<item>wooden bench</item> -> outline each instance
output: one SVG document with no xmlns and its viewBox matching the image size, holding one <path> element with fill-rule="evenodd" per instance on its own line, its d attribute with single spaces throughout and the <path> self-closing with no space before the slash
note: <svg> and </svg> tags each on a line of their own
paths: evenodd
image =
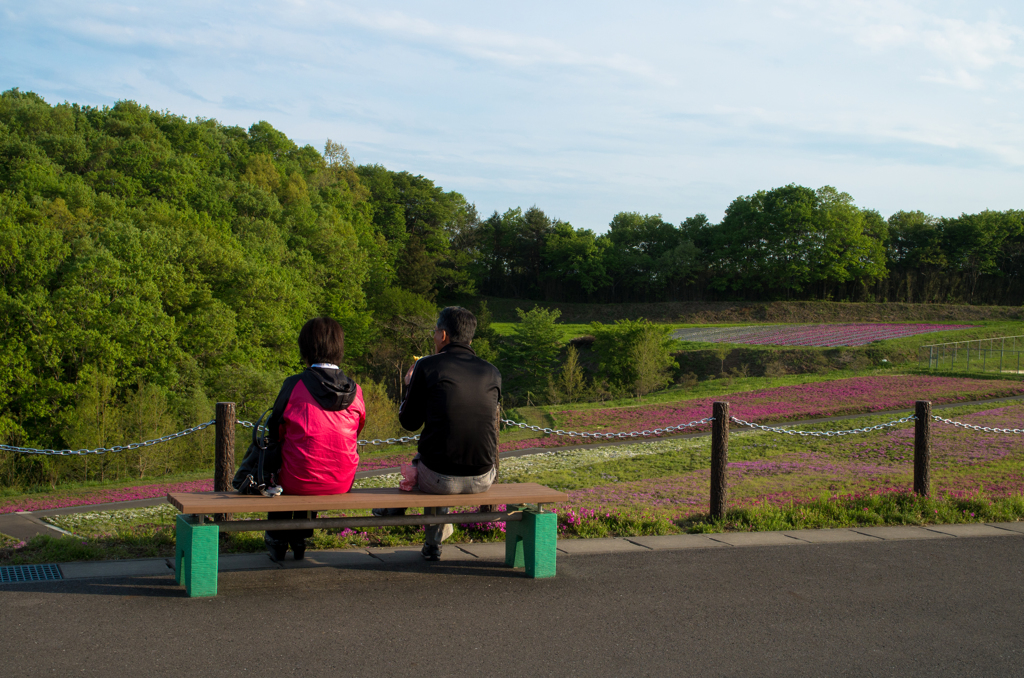
<svg viewBox="0 0 1024 678">
<path fill-rule="evenodd" d="M 478 522 L 506 522 L 505 562 L 508 567 L 525 567 L 526 575 L 532 578 L 554 577 L 555 573 L 557 530 L 557 515 L 543 509 L 544 505 L 567 501 L 567 494 L 533 483 L 517 484 L 494 484 L 485 493 L 456 495 L 435 495 L 418 491 L 404 492 L 396 488 L 378 489 L 355 489 L 345 494 L 321 496 L 283 495 L 271 498 L 226 492 L 168 493 L 167 500 L 181 512 L 176 522 L 175 582 L 186 587 L 188 597 L 216 596 L 217 590 L 219 532 L 226 532 L 321 528 L 363 528 L 373 526 L 408 525 Z M 468 514 L 387 516 L 383 517 L 309 518 L 305 520 L 213 520 L 213 515 L 278 511 L 320 511 L 383 508 L 430 508 L 473 505 L 483 506 L 507 504 L 507 511 Z"/>
</svg>

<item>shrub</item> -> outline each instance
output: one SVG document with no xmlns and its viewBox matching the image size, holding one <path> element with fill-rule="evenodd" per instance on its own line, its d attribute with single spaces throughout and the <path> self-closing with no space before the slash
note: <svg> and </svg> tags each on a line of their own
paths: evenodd
<svg viewBox="0 0 1024 678">
<path fill-rule="evenodd" d="M 595 336 L 594 349 L 599 357 L 599 368 L 603 376 L 619 388 L 628 389 L 640 396 L 663 387 L 670 382 L 670 371 L 678 367 L 671 353 L 674 341 L 670 338 L 671 328 L 657 325 L 641 318 L 637 321 L 622 320 L 610 325 L 592 323 L 590 332 Z"/>
</svg>

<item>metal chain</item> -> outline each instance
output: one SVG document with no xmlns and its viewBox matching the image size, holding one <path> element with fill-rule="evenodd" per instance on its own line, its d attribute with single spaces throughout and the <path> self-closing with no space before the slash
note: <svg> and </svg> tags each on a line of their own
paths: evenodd
<svg viewBox="0 0 1024 678">
<path fill-rule="evenodd" d="M 151 446 L 186 436 L 215 424 L 215 419 L 175 433 L 142 442 L 108 448 L 81 449 L 77 450 L 65 449 L 60 450 L 20 447 L 0 444 L 0 451 L 39 455 L 64 456 L 100 455 L 110 452 L 130 451 Z M 612 433 L 567 431 L 531 425 L 503 418 L 500 422 L 508 426 L 558 436 L 603 439 L 625 439 L 664 435 L 712 422 L 714 418 L 710 417 L 683 424 L 650 430 Z M 912 415 L 885 423 L 863 428 L 837 431 L 805 431 L 766 426 L 733 417 L 729 419 L 738 425 L 779 434 L 819 437 L 832 437 L 863 433 L 889 428 L 915 420 L 916 416 Z M 1009 434 L 1024 434 L 1024 429 L 1005 429 L 972 425 L 932 415 L 933 420 L 961 428 L 983 432 Z M 365 440 L 357 440 L 357 446 L 403 444 L 418 441 L 421 435 L 393 438 Z M 244 428 L 252 428 L 254 423 L 238 419 L 236 423 Z"/>
<path fill-rule="evenodd" d="M 357 440 L 357 446 L 374 445 L 405 444 L 405 443 L 417 441 L 420 439 L 420 435 L 418 434 L 413 436 L 407 436 L 396 438 L 365 440 Z"/>
<path fill-rule="evenodd" d="M 420 435 L 407 436 L 396 438 L 365 440 L 357 440 L 357 446 L 375 445 L 403 444 L 419 440 Z M 238 420 L 236 423 L 244 428 L 253 428 L 254 424 L 248 421 Z M 261 425 L 258 430 L 266 430 L 265 426 Z"/>
<path fill-rule="evenodd" d="M 734 417 L 730 417 L 731 421 L 739 425 L 770 432 L 792 435 L 819 437 L 832 437 L 863 433 L 892 427 L 915 420 L 916 416 L 912 415 L 885 423 L 863 428 L 837 431 L 805 431 L 766 426 L 743 420 Z"/>
<path fill-rule="evenodd" d="M 667 434 L 713 421 L 713 416 L 684 424 L 651 430 L 614 433 L 603 433 L 599 432 L 591 433 L 560 430 L 535 426 L 506 419 L 501 419 L 501 422 L 509 426 L 559 436 L 605 439 L 616 439 L 633 438 Z"/>
<path fill-rule="evenodd" d="M 501 418 L 502 423 L 508 426 L 559 436 L 601 439 L 623 439 L 662 435 L 712 422 L 714 417 L 694 421 L 684 424 L 651 430 L 615 433 L 583 432 L 567 431 L 536 426 Z M 420 435 L 395 438 L 356 441 L 359 446 L 374 445 L 403 444 L 419 440 Z M 238 424 L 249 429 L 254 425 L 250 422 L 239 421 Z"/>
<path fill-rule="evenodd" d="M 943 418 L 933 414 L 931 419 L 944 423 L 952 425 L 956 427 L 985 432 L 1011 434 L 1019 434 L 1024 433 L 1024 429 L 1008 429 L 985 427 L 974 425 Z"/>
<path fill-rule="evenodd" d="M 0 445 L 0 450 L 28 454 L 54 456 L 66 456 L 95 454 L 100 455 L 110 452 L 117 452 L 147 447 L 179 438 L 204 429 L 216 423 L 212 420 L 169 435 L 139 443 L 131 443 L 127 445 L 108 448 L 82 449 L 76 450 L 66 449 L 60 450 L 31 448 Z"/>
</svg>

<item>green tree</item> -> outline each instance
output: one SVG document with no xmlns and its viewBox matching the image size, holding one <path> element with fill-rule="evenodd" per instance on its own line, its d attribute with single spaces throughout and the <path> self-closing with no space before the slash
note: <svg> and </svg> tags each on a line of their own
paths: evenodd
<svg viewBox="0 0 1024 678">
<path fill-rule="evenodd" d="M 556 364 L 561 345 L 561 331 L 556 322 L 561 314 L 561 310 L 536 307 L 528 311 L 516 308 L 519 321 L 514 327 L 510 340 L 503 348 L 499 366 L 502 371 L 507 392 L 522 393 L 528 390 L 537 392 L 545 388 Z"/>
<path fill-rule="evenodd" d="M 366 291 L 377 294 L 393 283 L 393 270 L 375 265 L 387 242 L 374 223 L 370 196 L 342 145 L 328 142 L 323 156 L 310 146 L 300 147 L 264 121 L 246 129 L 159 112 L 128 100 L 106 108 L 48 104 L 37 95 L 11 90 L 0 95 L 0 306 L 6 322 L 0 326 L 0 434 L 5 442 L 38 447 L 108 445 L 208 419 L 211 401 L 229 399 L 239 402 L 241 416 L 252 417 L 274 397 L 284 375 L 301 366 L 294 341 L 303 322 L 313 315 L 332 314 L 347 326 L 346 358 L 358 371 L 377 330 L 366 307 Z M 86 461 L 3 459 L 3 474 L 10 483 L 47 481 L 72 468 L 81 478 L 128 472 L 129 457 L 135 475 L 168 472 L 174 464 L 208 463 L 205 446 L 181 442 L 182 455 L 158 455 L 162 461 L 122 454 Z"/>
<path fill-rule="evenodd" d="M 667 350 L 666 333 L 656 326 L 651 325 L 644 328 L 630 348 L 630 355 L 632 370 L 634 374 L 632 385 L 638 398 L 667 386 L 672 381 L 671 372 L 677 366 Z"/>
<path fill-rule="evenodd" d="M 609 242 L 605 239 L 598 239 L 590 229 L 575 229 L 568 223 L 556 222 L 544 243 L 543 253 L 544 267 L 543 278 L 547 284 L 548 296 L 572 299 L 587 299 L 612 282 L 605 269 L 604 252 Z"/>
<path fill-rule="evenodd" d="M 500 359 L 496 344 L 498 336 L 492 327 L 493 316 L 485 299 L 480 302 L 476 313 L 477 325 L 473 340 L 472 347 L 478 357 L 493 363 Z"/>
<path fill-rule="evenodd" d="M 541 292 L 540 284 L 545 271 L 545 246 L 556 224 L 541 210 L 535 206 L 524 211 L 520 208 L 511 209 L 500 215 L 496 212 L 475 228 L 473 242 L 478 254 L 475 276 L 484 292 L 517 298 L 537 298 Z"/>
<path fill-rule="evenodd" d="M 556 383 L 556 388 L 563 401 L 573 403 L 581 400 L 589 391 L 585 372 L 580 362 L 577 349 L 571 343 L 567 349 L 565 362 L 563 364 Z"/>
<path fill-rule="evenodd" d="M 636 320 L 620 320 L 611 325 L 596 322 L 591 324 L 590 332 L 595 338 L 593 347 L 598 356 L 600 373 L 617 388 L 643 395 L 666 385 L 669 380 L 669 372 L 678 366 L 670 354 L 675 342 L 670 338 L 671 328 L 655 324 L 643 318 Z"/>
<path fill-rule="evenodd" d="M 710 263 L 713 289 L 742 291 L 751 296 L 771 297 L 810 294 L 827 297 L 845 283 L 870 284 L 885 277 L 885 242 L 879 239 L 876 222 L 870 219 L 866 230 L 865 213 L 854 205 L 851 197 L 827 186 L 817 190 L 791 184 L 787 186 L 738 198 L 728 207 L 723 222 L 711 230 L 709 248 L 716 256 Z"/>
</svg>

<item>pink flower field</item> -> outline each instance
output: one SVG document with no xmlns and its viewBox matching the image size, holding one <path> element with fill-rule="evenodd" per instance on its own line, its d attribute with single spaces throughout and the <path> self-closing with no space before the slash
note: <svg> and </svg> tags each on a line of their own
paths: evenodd
<svg viewBox="0 0 1024 678">
<path fill-rule="evenodd" d="M 679 329 L 672 336 L 683 341 L 761 345 L 811 346 L 819 347 L 859 346 L 882 340 L 901 338 L 925 333 L 972 328 L 973 325 L 858 323 L 840 324 L 777 325 L 763 326 Z"/>
<path fill-rule="evenodd" d="M 710 417 L 714 400 L 729 400 L 731 416 L 754 422 L 776 422 L 850 414 L 912 409 L 916 400 L 929 400 L 936 404 L 959 402 L 1024 394 L 1024 384 L 1013 382 L 922 376 L 893 376 L 863 377 L 774 388 L 670 404 L 587 410 L 565 410 L 552 413 L 558 428 L 574 431 L 599 432 L 624 432 L 648 430 L 681 424 Z M 504 444 L 501 449 L 518 449 L 531 446 L 558 446 L 582 441 L 578 439 L 548 437 Z M 694 430 L 707 430 L 707 424 Z"/>
<path fill-rule="evenodd" d="M 804 451 L 788 452 L 766 459 L 728 462 L 729 507 L 740 508 L 764 503 L 781 505 L 813 499 L 823 492 L 833 494 L 875 494 L 881 492 L 911 492 L 913 485 L 913 426 L 909 424 L 903 428 L 840 439 L 799 439 Z M 933 426 L 932 489 L 934 496 L 967 496 L 981 493 L 990 498 L 1024 495 L 1024 435 L 975 432 L 936 422 Z M 709 511 L 710 470 L 701 469 L 676 476 L 598 486 L 570 492 L 570 505 L 577 510 L 589 510 L 602 515 L 649 510 L 674 520 Z M 1024 404 L 1016 404 L 957 417 L 958 421 L 996 428 L 1020 428 L 1024 415 Z M 772 445 L 772 435 L 757 436 L 758 445 Z M 730 445 L 740 450 L 742 444 L 738 440 Z"/>
<path fill-rule="evenodd" d="M 22 511 L 38 511 L 51 509 L 148 499 L 163 497 L 169 492 L 193 492 L 214 490 L 212 478 L 200 480 L 174 483 L 156 483 L 115 489 L 81 490 L 65 493 L 57 492 L 17 498 L 12 500 L 0 500 L 0 514 Z"/>
<path fill-rule="evenodd" d="M 757 422 L 775 422 L 912 408 L 914 400 L 927 399 L 939 404 L 1024 394 L 1024 385 L 1012 382 L 921 376 L 874 376 L 767 389 L 727 396 L 733 416 Z M 779 501 L 800 495 L 801 488 L 817 488 L 840 482 L 856 485 L 862 480 L 871 488 L 893 483 L 895 477 L 904 478 L 913 456 L 913 433 L 910 425 L 891 433 L 830 440 L 828 451 L 807 451 L 766 461 L 734 461 L 729 466 L 737 490 L 749 484 L 751 501 L 760 496 Z M 1018 437 L 950 431 L 936 423 L 939 439 L 951 441 L 946 455 L 935 455 L 933 473 L 972 468 L 972 481 L 950 475 L 943 486 L 953 491 L 968 489 L 979 479 L 994 490 L 1006 493 L 1024 490 L 1024 475 L 994 472 L 986 476 L 984 468 L 1019 452 L 1021 442 Z M 673 404 L 554 412 L 558 427 L 568 430 L 613 432 L 648 430 L 710 417 L 712 397 Z M 678 477 L 596 487 L 572 493 L 574 501 L 604 506 L 627 505 L 699 510 L 707 501 L 708 472 L 704 470 Z M 21 511 L 32 511 L 163 497 L 169 491 L 212 491 L 212 478 L 187 482 L 142 484 L 133 487 L 57 492 L 0 500 L 0 514 Z M 990 426 L 1020 428 L 1023 409 L 1015 404 L 972 416 Z M 580 443 L 583 439 L 550 436 L 501 443 L 501 451 L 534 447 L 560 447 Z M 396 467 L 415 454 L 412 449 L 402 454 L 371 457 L 361 461 L 359 471 Z"/>
</svg>

